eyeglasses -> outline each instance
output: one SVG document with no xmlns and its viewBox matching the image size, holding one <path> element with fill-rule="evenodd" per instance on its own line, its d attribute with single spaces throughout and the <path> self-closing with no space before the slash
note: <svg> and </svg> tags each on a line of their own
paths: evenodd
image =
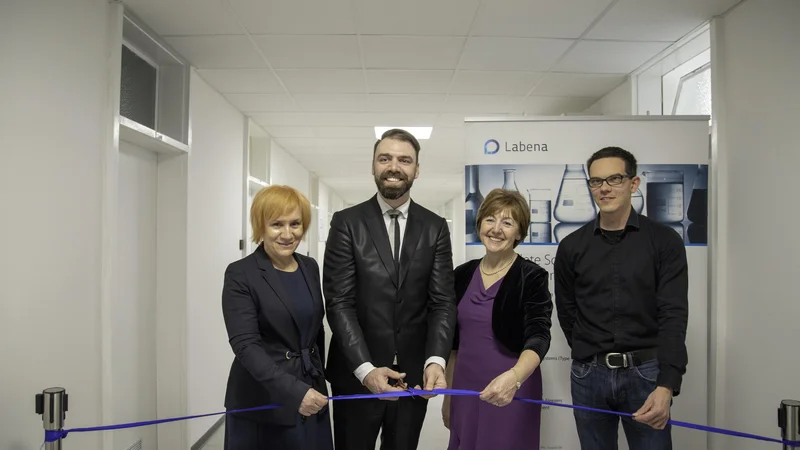
<svg viewBox="0 0 800 450">
<path fill-rule="evenodd" d="M 617 186 L 621 184 L 625 178 L 631 178 L 630 176 L 621 174 L 616 174 L 610 176 L 606 178 L 590 178 L 588 181 L 589 186 L 593 189 L 599 189 L 605 181 L 609 186 Z"/>
</svg>

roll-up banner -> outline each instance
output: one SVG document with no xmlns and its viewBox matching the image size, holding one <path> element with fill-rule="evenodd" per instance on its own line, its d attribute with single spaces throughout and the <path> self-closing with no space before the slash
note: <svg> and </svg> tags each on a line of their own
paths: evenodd
<svg viewBox="0 0 800 450">
<path fill-rule="evenodd" d="M 557 246 L 568 235 L 596 217 L 598 211 L 588 187 L 586 161 L 593 152 L 608 146 L 621 147 L 633 153 L 637 160 L 641 186 L 632 199 L 636 211 L 673 228 L 683 239 L 686 246 L 689 274 L 689 321 L 687 334 L 688 364 L 680 395 L 673 400 L 672 419 L 707 424 L 708 232 L 709 117 L 705 116 L 675 116 L 583 117 L 562 116 L 558 117 L 488 118 L 465 118 L 465 230 L 453 230 L 465 234 L 467 260 L 481 258 L 485 252 L 475 229 L 475 217 L 484 196 L 494 188 L 514 189 L 520 192 L 528 202 L 532 215 L 528 234 L 517 248 L 518 253 L 550 271 L 550 289 L 553 293 L 553 267 Z M 544 400 L 572 403 L 570 392 L 570 351 L 553 310 L 552 345 L 542 365 Z M 572 409 L 543 406 L 541 429 L 541 449 L 578 450 L 579 446 Z M 707 448 L 705 433 L 673 427 L 673 448 L 702 450 Z M 623 431 L 620 426 L 620 448 L 627 449 Z"/>
</svg>

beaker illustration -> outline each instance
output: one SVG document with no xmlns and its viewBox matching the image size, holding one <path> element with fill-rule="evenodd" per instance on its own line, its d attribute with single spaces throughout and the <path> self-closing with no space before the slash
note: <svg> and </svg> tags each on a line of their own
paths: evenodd
<svg viewBox="0 0 800 450">
<path fill-rule="evenodd" d="M 640 189 L 636 189 L 638 190 L 632 195 L 631 202 L 632 206 L 637 214 L 642 214 L 644 207 L 644 198 L 642 193 Z"/>
<path fill-rule="evenodd" d="M 708 166 L 698 165 L 697 177 L 694 184 L 687 210 L 687 219 L 693 223 L 700 225 L 706 225 L 708 214 Z"/>
<path fill-rule="evenodd" d="M 550 189 L 528 189 L 529 203 L 531 216 L 530 221 L 532 223 L 549 223 L 551 220 L 551 204 Z"/>
<path fill-rule="evenodd" d="M 535 223 L 531 222 L 529 226 L 529 233 L 530 243 L 539 244 L 552 242 L 551 223 Z"/>
<path fill-rule="evenodd" d="M 466 236 L 465 243 L 479 242 L 478 231 L 476 227 L 476 219 L 478 211 L 483 199 L 479 189 L 479 166 L 473 165 L 467 167 L 465 171 L 466 180 L 466 189 L 467 195 L 465 201 L 465 209 L 466 215 L 465 219 L 466 231 Z"/>
<path fill-rule="evenodd" d="M 664 223 L 673 223 L 682 222 L 684 218 L 684 199 L 683 172 L 675 170 L 658 170 L 654 171 L 648 171 L 643 173 L 647 180 L 646 188 L 647 194 L 646 198 L 647 216 L 653 220 Z"/>
<path fill-rule="evenodd" d="M 554 218 L 560 222 L 569 223 L 585 223 L 594 219 L 597 213 L 592 195 L 589 189 L 586 175 L 582 164 L 568 164 L 565 169 L 558 195 L 554 212 Z"/>
<path fill-rule="evenodd" d="M 515 191 L 519 191 L 515 182 L 515 169 L 504 169 L 504 183 L 502 189 L 506 190 Z"/>
</svg>

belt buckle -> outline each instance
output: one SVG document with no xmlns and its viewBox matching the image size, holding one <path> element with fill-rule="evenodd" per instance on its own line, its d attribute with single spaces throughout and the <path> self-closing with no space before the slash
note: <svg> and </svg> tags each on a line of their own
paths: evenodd
<svg viewBox="0 0 800 450">
<path fill-rule="evenodd" d="M 605 366 L 611 369 L 626 368 L 628 367 L 628 358 L 626 353 L 609 353 L 605 355 Z M 609 361 L 610 357 L 614 356 L 621 356 L 623 360 L 623 365 L 612 365 Z"/>
</svg>

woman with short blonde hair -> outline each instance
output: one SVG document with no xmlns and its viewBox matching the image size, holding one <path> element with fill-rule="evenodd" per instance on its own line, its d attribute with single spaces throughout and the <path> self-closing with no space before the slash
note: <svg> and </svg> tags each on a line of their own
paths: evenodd
<svg viewBox="0 0 800 450">
<path fill-rule="evenodd" d="M 296 253 L 297 247 L 309 228 L 311 218 L 310 203 L 303 194 L 290 186 L 270 186 L 259 191 L 253 200 L 249 217 L 253 232 L 252 241 L 260 245 L 252 254 L 229 265 L 225 273 L 222 301 L 222 309 L 231 347 L 235 355 L 229 374 L 225 402 L 228 411 L 280 403 L 280 408 L 231 414 L 226 418 L 225 450 L 275 449 L 280 450 L 299 449 L 332 450 L 333 446 L 324 373 L 325 338 L 322 323 L 324 313 L 318 264 L 313 258 Z"/>
</svg>

